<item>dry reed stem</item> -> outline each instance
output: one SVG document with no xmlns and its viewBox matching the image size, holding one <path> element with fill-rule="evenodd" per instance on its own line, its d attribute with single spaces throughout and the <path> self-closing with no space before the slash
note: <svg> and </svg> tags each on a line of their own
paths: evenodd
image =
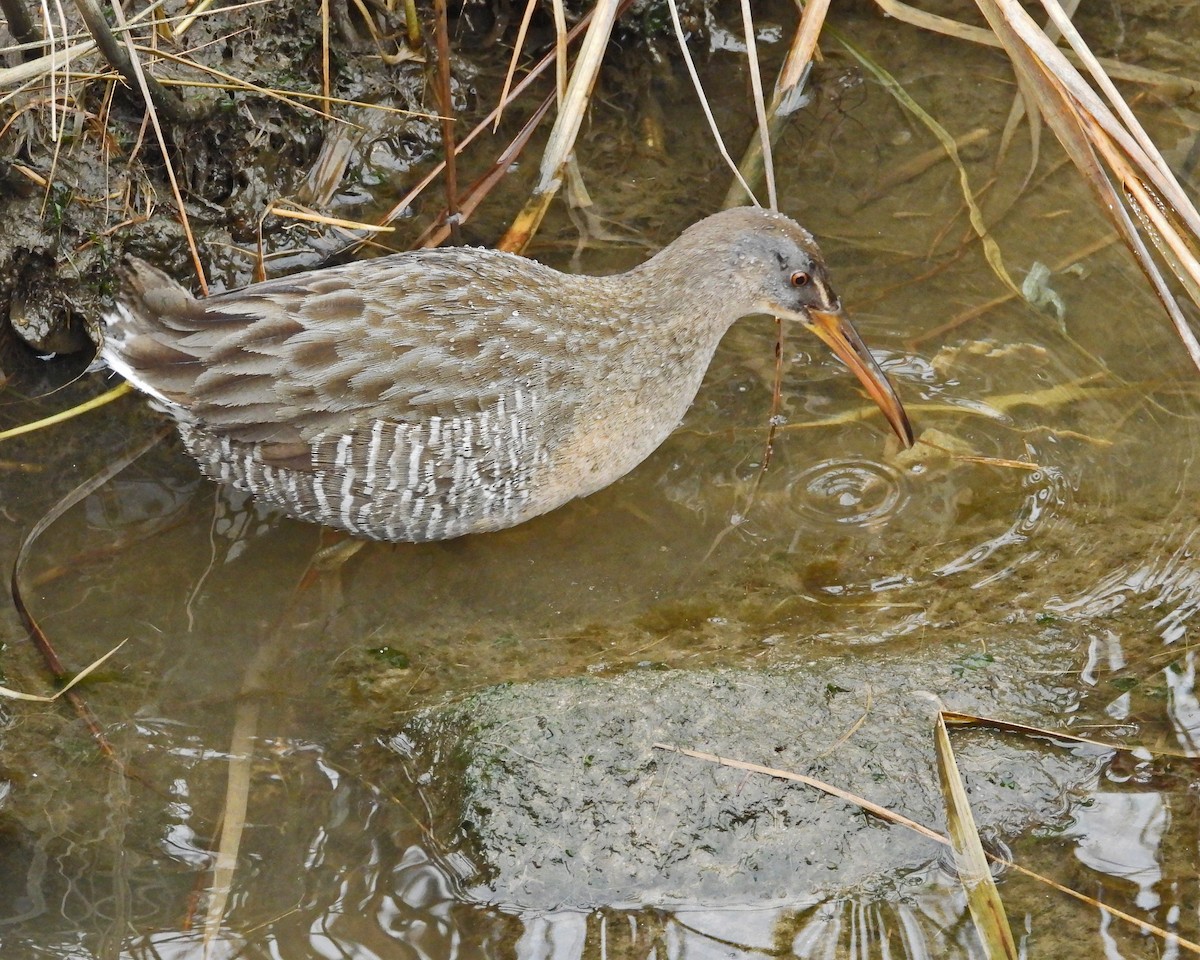
<svg viewBox="0 0 1200 960">
<path fill-rule="evenodd" d="M 1014 98 L 1001 139 L 1001 143 L 994 164 L 995 170 L 999 168 L 1018 129 L 1022 118 L 1027 116 L 1030 136 L 1031 150 L 1030 164 L 1021 187 L 1022 192 L 1033 176 L 1037 166 L 1040 154 L 1041 114 L 1036 110 L 1026 110 L 1026 104 L 1035 102 L 1024 77 L 1017 73 L 1018 92 Z M 1059 31 L 1051 24 L 1046 29 L 1047 36 L 1055 43 L 1060 36 Z M 1073 15 L 1081 0 L 1069 0 L 1069 15 Z"/>
<path fill-rule="evenodd" d="M 1122 117 L 1120 121 L 1015 0 L 977 0 L 997 37 L 1003 43 L 1017 72 L 1023 73 L 1045 119 L 1093 191 L 1103 211 L 1117 229 L 1150 282 L 1194 364 L 1200 369 L 1200 346 L 1130 215 L 1128 197 L 1115 190 L 1101 157 L 1118 178 L 1127 161 L 1137 167 L 1137 178 L 1145 178 L 1170 207 L 1169 214 L 1178 219 L 1194 239 L 1200 228 L 1200 216 L 1111 84 L 1100 83 Z M 1063 16 L 1054 20 L 1073 43 L 1083 44 Z M 1173 248 L 1188 244 L 1181 236 L 1168 241 Z M 1048 9 L 1059 7 L 1053 0 L 1043 0 Z M 1193 289 L 1200 284 L 1200 276 L 1192 275 Z M 1144 228 L 1149 214 L 1140 210 Z M 1093 58 L 1090 69 L 1100 70 Z"/>
<path fill-rule="evenodd" d="M 940 712 L 935 720 L 934 737 L 938 774 L 946 809 L 947 830 L 954 854 L 957 878 L 965 893 L 970 914 L 989 959 L 1017 960 L 1019 954 L 970 808 L 970 804 L 956 763 L 945 723 Z"/>
<path fill-rule="evenodd" d="M 680 51 L 698 97 L 699 102 L 707 121 L 719 153 L 732 172 L 737 183 L 754 205 L 761 207 L 751 187 L 730 155 L 716 122 L 686 41 L 677 6 L 676 0 L 668 0 L 672 21 Z"/>
<path fill-rule="evenodd" d="M 537 4 L 537 0 L 527 0 L 518 31 L 509 65 L 505 75 L 492 128 L 494 133 L 498 130 L 504 106 L 507 102 L 509 93 L 526 37 L 530 21 Z M 559 48 L 555 47 L 558 58 L 562 56 L 565 48 Z"/>
<path fill-rule="evenodd" d="M 828 10 L 830 0 L 811 0 L 804 6 L 800 21 L 774 87 L 771 103 L 766 110 L 768 141 L 773 144 L 782 130 L 784 122 L 804 104 L 804 87 L 816 49 L 817 40 Z M 764 172 L 762 140 L 751 140 L 737 168 L 746 183 L 757 185 Z M 743 204 L 748 199 L 753 199 L 743 189 L 740 182 L 735 179 L 727 191 L 722 207 L 727 208 Z"/>
<path fill-rule="evenodd" d="M 943 35 L 998 49 L 1004 49 L 1004 45 L 992 31 L 919 10 L 899 0 L 873 0 L 884 14 L 899 21 Z M 1110 77 L 1146 85 L 1166 87 L 1192 93 L 1200 92 L 1200 80 L 1124 63 L 1108 58 L 1098 58 L 1099 63 Z M 1065 54 L 1069 60 L 1078 61 L 1073 53 Z"/>
<path fill-rule="evenodd" d="M 447 0 L 434 0 L 436 26 L 437 82 L 435 86 L 441 117 L 441 134 L 445 167 L 443 182 L 451 234 L 457 238 L 459 234 L 457 222 L 458 208 L 458 188 L 452 92 Z"/>
<path fill-rule="evenodd" d="M 329 0 L 320 0 L 321 36 L 321 66 L 322 96 L 327 108 L 331 91 L 330 82 L 330 56 L 329 25 L 330 21 Z"/>
<path fill-rule="evenodd" d="M 466 222 L 515 161 L 548 111 L 555 101 L 555 96 L 551 93 L 530 117 L 521 129 L 484 175 L 477 179 L 459 200 L 458 213 L 458 223 Z M 440 245 L 450 234 L 451 228 L 447 221 L 450 215 L 448 207 L 425 230 L 413 246 L 420 247 L 431 247 Z"/>
<path fill-rule="evenodd" d="M 574 147 L 592 89 L 596 80 L 618 12 L 628 4 L 622 0 L 598 0 L 589 26 L 574 66 L 558 116 L 549 136 L 539 169 L 538 180 L 530 198 L 496 248 L 513 252 L 522 252 L 539 226 L 547 208 L 562 184 L 562 169 Z"/>
<path fill-rule="evenodd" d="M 510 104 L 528 88 L 555 59 L 556 54 L 552 52 L 545 55 L 510 91 L 507 98 L 495 108 L 463 138 L 456 144 L 455 153 L 460 153 L 474 140 L 487 130 L 502 108 Z M 401 215 L 409 206 L 441 173 L 445 166 L 445 159 L 437 164 L 386 213 L 380 219 L 380 223 L 389 223 Z M 588 12 L 568 35 L 568 42 L 572 41 L 586 30 L 591 21 L 592 14 Z M 622 11 L 630 4 L 632 0 L 622 0 Z"/>
<path fill-rule="evenodd" d="M 555 79 L 556 101 L 561 112 L 565 100 L 568 83 L 567 46 L 566 40 L 567 32 L 565 11 L 563 0 L 552 0 L 551 7 L 553 15 L 555 28 Z"/>
<path fill-rule="evenodd" d="M 965 166 L 960 158 L 955 140 L 943 126 L 912 98 L 893 76 L 876 63 L 846 38 L 838 37 L 841 43 L 884 87 L 900 104 L 922 122 L 939 141 L 958 171 L 961 192 L 966 205 L 971 226 L 981 242 L 985 257 L 994 274 L 1008 288 L 1020 296 L 1020 288 L 1013 280 L 1006 269 L 999 246 L 989 231 L 971 185 Z"/>
<path fill-rule="evenodd" d="M 667 751 L 748 772 L 757 773 L 806 785 L 847 802 L 879 817 L 886 822 L 899 825 L 942 845 L 951 846 L 951 840 L 933 830 L 896 812 L 837 787 L 801 774 L 668 744 L 656 742 L 652 745 L 654 749 Z M 1072 889 L 1032 870 L 993 854 L 987 854 L 988 859 L 1024 875 L 1085 904 L 1102 910 L 1144 932 L 1155 935 L 1200 957 L 1200 944 L 1194 942 Z"/>
<path fill-rule="evenodd" d="M 750 6 L 750 0 L 740 0 L 747 64 L 751 81 L 752 100 L 757 122 L 759 152 L 761 156 L 767 188 L 769 209 L 778 211 L 778 200 L 775 181 L 772 151 L 772 136 L 768 121 L 755 36 L 755 28 Z"/>
</svg>

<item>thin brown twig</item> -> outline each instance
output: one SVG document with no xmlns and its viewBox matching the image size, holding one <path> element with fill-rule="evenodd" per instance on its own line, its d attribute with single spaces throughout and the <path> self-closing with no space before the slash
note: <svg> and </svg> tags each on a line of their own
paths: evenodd
<svg viewBox="0 0 1200 960">
<path fill-rule="evenodd" d="M 459 201 L 457 222 L 461 225 L 472 215 L 482 201 L 503 177 L 523 150 L 537 127 L 555 101 L 555 93 L 545 98 L 541 106 L 536 110 L 487 172 L 472 184 Z M 428 247 L 440 245 L 451 234 L 450 213 L 447 207 L 423 233 L 413 246 Z"/>
<path fill-rule="evenodd" d="M 185 100 L 169 92 L 159 84 L 155 78 L 145 75 L 136 62 L 136 57 L 129 42 L 129 33 L 125 33 L 126 45 L 130 50 L 126 52 L 110 28 L 103 12 L 94 0 L 76 0 L 76 5 L 94 41 L 105 58 L 122 76 L 131 87 L 140 87 L 148 100 L 153 102 L 155 109 L 174 123 L 187 123 L 203 118 L 209 111 L 211 106 L 198 100 Z M 123 12 L 113 11 L 119 26 L 124 30 L 126 26 Z"/>
<path fill-rule="evenodd" d="M 528 0 L 520 23 L 511 58 L 498 101 L 498 109 L 494 112 L 493 133 L 498 129 L 502 115 L 503 107 L 508 101 L 508 96 L 524 44 L 529 24 L 532 18 L 533 13 L 537 6 L 537 0 Z"/>
<path fill-rule="evenodd" d="M 902 826 L 942 845 L 951 846 L 950 840 L 945 836 L 894 811 L 830 784 L 801 774 L 663 743 L 655 742 L 654 748 L 737 769 L 801 783 L 857 806 L 887 822 Z M 988 859 L 1040 882 L 1059 892 L 1089 905 L 1098 907 L 1145 932 L 1153 934 L 1200 956 L 1200 944 L 1194 942 L 1072 889 L 1054 880 L 997 855 L 988 853 Z"/>
<path fill-rule="evenodd" d="M 126 29 L 124 37 L 130 56 L 130 63 L 144 97 L 147 117 L 154 130 L 178 212 L 202 292 L 207 297 L 208 285 L 186 209 L 154 101 L 150 93 L 145 73 L 142 69 L 130 34 Z M 125 30 L 126 24 L 120 4 L 115 4 L 112 9 L 120 27 Z"/>
<path fill-rule="evenodd" d="M 498 105 L 465 136 L 456 144 L 455 155 L 459 154 L 479 136 L 483 134 L 503 109 L 519 97 L 555 60 L 555 51 L 550 51 L 521 80 L 514 85 L 506 99 Z M 439 163 L 380 219 L 380 224 L 387 224 L 403 214 L 412 203 L 441 173 L 445 166 L 444 160 Z M 590 23 L 593 12 L 589 11 L 569 33 L 566 39 L 569 44 L 580 36 Z M 624 0 L 619 15 L 631 4 L 633 0 Z"/>
</svg>

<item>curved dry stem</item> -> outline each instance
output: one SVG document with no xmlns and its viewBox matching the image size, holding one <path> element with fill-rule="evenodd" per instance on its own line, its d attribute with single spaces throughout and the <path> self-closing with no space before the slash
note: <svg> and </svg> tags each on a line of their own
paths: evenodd
<svg viewBox="0 0 1200 960">
<path fill-rule="evenodd" d="M 961 189 L 972 227 L 982 243 L 985 256 L 994 273 L 1003 284 L 1020 297 L 1020 290 L 1007 271 L 998 245 L 988 229 L 970 184 L 968 175 L 959 155 L 955 140 L 944 127 L 916 102 L 890 74 L 847 39 L 839 35 L 839 41 L 847 51 L 878 79 L 883 86 L 900 104 L 917 118 L 935 135 L 958 170 Z"/>
<path fill-rule="evenodd" d="M 830 0 L 810 0 L 805 6 L 799 24 L 775 85 L 771 102 L 767 110 L 768 142 L 773 144 L 778 137 L 787 119 L 806 102 L 804 92 L 816 47 L 817 38 L 824 23 Z M 757 185 L 765 173 L 763 143 L 752 139 L 738 167 L 746 183 Z M 736 181 L 730 185 L 723 203 L 724 208 L 740 205 L 753 198 L 744 191 L 740 183 Z"/>
<path fill-rule="evenodd" d="M 45 418 L 18 426 L 5 431 L 0 431 L 0 441 L 39 431 L 72 419 L 105 405 L 131 392 L 132 388 L 126 383 L 122 383 L 116 387 L 97 397 Z"/>
<path fill-rule="evenodd" d="M 754 205 L 761 206 L 749 184 L 730 155 L 719 130 L 709 104 L 689 49 L 680 19 L 676 0 L 668 0 L 672 21 L 682 56 L 696 92 L 702 109 L 714 138 L 715 143 L 720 154 L 733 173 L 737 183 Z"/>
</svg>

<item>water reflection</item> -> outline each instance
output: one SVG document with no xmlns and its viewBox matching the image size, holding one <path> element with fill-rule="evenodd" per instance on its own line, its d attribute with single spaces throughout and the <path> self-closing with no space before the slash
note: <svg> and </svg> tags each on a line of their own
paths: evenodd
<svg viewBox="0 0 1200 960">
<path fill-rule="evenodd" d="M 1188 647 L 1200 595 L 1194 512 L 1199 417 L 1193 378 L 1121 253 L 1109 249 L 1054 279 L 1064 322 L 1013 303 L 901 350 L 995 294 L 996 281 L 968 245 L 948 255 L 940 245 L 958 208 L 956 173 L 838 215 L 914 135 L 906 119 L 869 86 L 837 131 L 811 124 L 784 174 L 783 202 L 822 237 L 843 294 L 903 395 L 925 442 L 911 461 L 893 457 L 877 414 L 855 415 L 863 402 L 839 365 L 789 340 L 790 367 L 772 468 L 758 481 L 773 369 L 770 324 L 749 322 L 724 345 L 684 429 L 633 477 L 595 497 L 503 535 L 422 547 L 373 546 L 339 573 L 320 601 L 293 591 L 318 541 L 315 532 L 202 482 L 177 450 L 118 478 L 42 538 L 32 565 L 35 604 L 78 665 L 132 633 L 128 655 L 87 691 L 121 753 L 151 786 L 114 784 L 68 713 L 29 713 L 2 734 L 18 761 L 0 784 L 0 952 L 8 958 L 196 958 L 224 798 L 232 714 L 246 665 L 280 619 L 288 624 L 255 746 L 250 812 L 230 909 L 210 957 L 525 958 L 979 957 L 957 885 L 927 859 L 906 859 L 874 887 L 787 890 L 786 902 L 742 907 L 696 894 L 703 878 L 660 901 L 605 903 L 531 910 L 500 892 L 463 819 L 369 746 L 396 733 L 415 709 L 492 684 L 718 665 L 756 672 L 831 655 L 852 659 L 862 638 L 891 653 L 822 746 L 790 757 L 798 765 L 854 748 L 860 720 L 880 717 L 882 684 L 902 667 L 953 657 L 958 691 L 976 708 L 988 689 L 1009 697 L 996 708 L 1102 736 L 1159 734 L 1163 743 L 1194 753 L 1200 746 L 1195 650 Z M 1187 789 L 1149 771 L 1053 794 L 1061 816 L 1009 824 L 1017 852 L 1062 879 L 1195 937 L 1197 890 L 1193 808 L 1171 802 Z M 1086 199 L 1074 180 L 1049 170 L 1020 212 L 997 225 L 1000 245 L 1024 264 L 1096 239 Z M 1085 912 L 1061 924 L 1067 944 L 1043 945 L 1058 923 L 1045 890 L 1006 876 L 1002 891 L 1015 922 L 1025 921 L 1042 956 L 1157 956 L 1160 944 Z M 962 56 L 982 100 L 966 105 L 961 76 L 909 75 L 917 91 L 1002 120 L 1012 91 L 995 80 L 997 60 Z M 783 717 L 798 710 L 794 700 L 750 724 L 773 753 Z M 5 511 L 44 500 L 40 481 L 19 486 L 5 474 Z M 877 769 L 880 790 L 914 775 L 898 746 Z M 1036 629 L 1062 632 L 1070 653 L 1053 657 L 1025 645 Z M 71 479 L 73 449 L 105 456 L 82 425 L 58 470 Z M 117 532 L 138 541 L 98 564 L 89 552 Z M 703 198 L 711 169 L 688 173 L 680 157 L 679 184 Z M 813 687 L 829 702 L 847 694 L 833 670 Z M 882 51 L 904 40 L 893 24 L 869 25 Z M 1054 760 L 1039 759 L 1034 771 L 1059 788 Z M 608 270 L 622 254 L 600 250 L 589 267 Z M 630 176 L 623 168 L 602 180 L 619 193 Z M 586 867 L 602 875 L 610 860 L 593 853 Z M 657 220 L 692 218 L 696 201 Z M 721 789 L 743 800 L 753 788 L 741 782 Z M 551 721 L 572 704 L 568 698 L 544 708 Z M 745 726 L 750 712 L 734 704 L 730 724 Z M 682 845 L 699 863 L 706 837 Z"/>
</svg>

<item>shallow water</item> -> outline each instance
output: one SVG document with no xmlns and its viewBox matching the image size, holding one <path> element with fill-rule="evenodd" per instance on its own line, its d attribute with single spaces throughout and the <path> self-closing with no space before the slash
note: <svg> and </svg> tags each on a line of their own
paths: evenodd
<svg viewBox="0 0 1200 960">
<path fill-rule="evenodd" d="M 25 576 L 27 602 L 74 669 L 129 638 L 85 692 L 132 779 L 112 773 L 66 706 L 5 708 L 6 781 L 0 788 L 0 948 L 7 957 L 197 957 L 231 769 L 250 778 L 246 830 L 213 956 L 341 957 L 618 956 L 979 957 L 960 890 L 936 849 L 914 854 L 900 872 L 863 862 L 854 882 L 758 903 L 674 890 L 672 902 L 611 900 L 603 882 L 557 907 L 518 903 L 463 839 L 448 791 L 459 759 L 444 755 L 424 767 L 392 748 L 419 710 L 496 685 L 674 669 L 784 669 L 834 658 L 822 684 L 834 695 L 850 682 L 835 658 L 874 665 L 882 691 L 899 663 L 951 668 L 969 698 L 994 687 L 1007 717 L 1194 756 L 1200 732 L 1191 619 L 1200 597 L 1194 529 L 1200 425 L 1196 374 L 1123 248 L 1100 245 L 1108 229 L 1056 145 L 1046 143 L 1028 189 L 1018 190 L 1030 158 L 1022 136 L 984 197 L 1006 265 L 1020 283 L 1037 263 L 1052 265 L 1041 310 L 1013 298 L 964 321 L 964 315 L 1005 292 L 968 235 L 956 173 L 947 163 L 886 189 L 887 176 L 934 141 L 830 42 L 812 102 L 776 150 L 780 205 L 818 235 L 843 298 L 904 398 L 923 444 L 899 456 L 883 421 L 820 344 L 785 330 L 781 424 L 762 480 L 773 373 L 773 325 L 763 317 L 742 322 L 727 338 L 683 427 L 639 470 L 607 490 L 509 532 L 442 544 L 366 547 L 339 572 L 296 592 L 319 535 L 204 483 L 174 441 L 158 446 L 58 521 L 36 543 Z M 997 838 L 1023 865 L 1192 940 L 1198 939 L 1195 762 L 1113 752 L 1094 775 L 1070 781 L 1054 767 L 1055 747 L 1045 747 L 1038 799 L 1057 808 L 1043 823 L 1001 822 Z M 599 101 L 579 158 L 600 217 L 641 229 L 639 244 L 591 243 L 572 264 L 577 231 L 557 209 L 531 253 L 552 264 L 595 272 L 620 270 L 720 203 L 727 183 L 680 72 L 668 72 L 632 119 Z M 955 134 L 986 126 L 991 136 L 965 153 L 975 188 L 986 184 L 1014 87 L 1000 55 L 919 34 L 860 8 L 837 22 Z M 25 529 L 64 491 L 148 437 L 159 421 L 131 398 L 113 411 L 4 448 L 3 509 Z M 1030 956 L 1172 956 L 1172 948 L 1108 914 L 1006 873 L 1000 893 Z M 1132 59 L 1197 14 L 1191 4 L 1138 19 L 1083 23 Z M 1172 162 L 1183 164 L 1198 130 L 1187 101 L 1139 96 L 1139 113 Z M 707 66 L 731 144 L 749 134 L 741 61 L 722 51 Z M 906 751 L 929 755 L 933 741 L 888 745 L 880 780 L 905 803 Z M 6 679 L 33 686 L 42 678 L 9 613 Z M 665 116 L 663 155 L 646 142 L 642 120 Z M 697 774 L 676 765 L 657 787 L 686 792 Z M 249 766 L 230 765 L 238 731 L 251 731 Z M 20 420 L 63 404 L 58 396 L 5 414 Z M 15 527 L 2 534 L 8 562 L 17 550 Z M 1031 641 L 1055 629 L 1054 656 Z M 866 684 L 863 712 L 882 726 Z"/>
</svg>

